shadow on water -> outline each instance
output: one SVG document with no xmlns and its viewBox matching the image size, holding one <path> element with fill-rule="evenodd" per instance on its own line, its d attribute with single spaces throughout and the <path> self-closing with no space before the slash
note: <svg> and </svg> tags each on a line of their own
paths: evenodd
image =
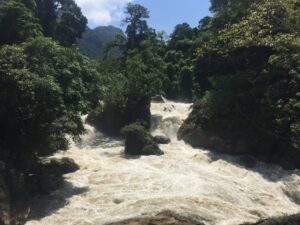
<svg viewBox="0 0 300 225">
<path fill-rule="evenodd" d="M 106 149 L 109 148 L 118 147 L 124 145 L 124 141 L 122 138 L 114 136 L 108 136 L 96 131 L 95 134 L 87 138 L 83 138 L 83 139 L 76 143 L 77 147 L 81 149 L 85 148 L 89 148 L 93 149 L 98 148 Z"/>
<path fill-rule="evenodd" d="M 68 199 L 72 197 L 73 196 L 82 194 L 88 191 L 88 187 L 76 187 L 70 183 L 66 181 L 65 180 L 63 186 L 59 189 L 47 195 L 39 195 L 33 198 L 32 202 L 31 211 L 29 215 L 28 220 L 38 220 L 51 215 L 67 205 L 68 205 Z"/>
<path fill-rule="evenodd" d="M 247 155 L 235 156 L 230 155 L 226 154 L 213 152 L 211 151 L 207 151 L 208 155 L 212 162 L 223 161 L 227 163 L 241 168 L 245 168 L 245 169 L 258 174 L 263 177 L 267 181 L 275 183 L 280 182 L 282 185 L 282 191 L 290 200 L 296 204 L 300 205 L 300 188 L 299 184 L 300 180 L 300 169 L 292 170 L 285 170 L 281 167 L 279 165 L 271 164 L 259 161 L 255 157 Z"/>
<path fill-rule="evenodd" d="M 279 166 L 279 165 L 268 163 L 263 162 L 256 158 L 252 156 L 248 155 L 232 155 L 220 153 L 208 150 L 208 155 L 211 159 L 213 162 L 221 160 L 238 167 L 244 168 L 259 174 L 265 179 L 271 182 L 275 182 L 282 181 L 294 174 L 299 175 L 300 175 L 300 170 L 286 170 Z"/>
<path fill-rule="evenodd" d="M 125 154 L 124 151 L 121 155 L 122 158 L 128 160 L 137 160 L 141 158 L 143 156 L 139 155 L 136 155 L 136 156 Z"/>
</svg>

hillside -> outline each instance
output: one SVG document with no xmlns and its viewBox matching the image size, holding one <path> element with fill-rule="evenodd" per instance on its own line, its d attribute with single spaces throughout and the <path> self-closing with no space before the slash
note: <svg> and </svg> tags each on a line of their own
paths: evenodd
<svg viewBox="0 0 300 225">
<path fill-rule="evenodd" d="M 104 52 L 105 46 L 114 39 L 117 35 L 125 36 L 122 30 L 113 26 L 100 26 L 93 29 L 91 29 L 87 27 L 86 31 L 83 33 L 82 37 L 83 38 L 78 41 L 80 51 L 84 54 L 92 58 L 100 58 L 103 56 Z M 115 48 L 114 52 L 118 52 Z"/>
</svg>

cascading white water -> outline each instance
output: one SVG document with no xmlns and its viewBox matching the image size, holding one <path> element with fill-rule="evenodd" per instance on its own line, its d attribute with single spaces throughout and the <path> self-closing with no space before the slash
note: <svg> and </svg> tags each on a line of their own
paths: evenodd
<svg viewBox="0 0 300 225">
<path fill-rule="evenodd" d="M 186 216 L 196 215 L 209 225 L 234 225 L 249 221 L 255 221 L 262 217 L 276 216 L 300 212 L 300 187 L 300 177 L 296 171 L 284 171 L 278 167 L 259 163 L 253 170 L 249 170 L 235 164 L 236 158 L 229 156 L 224 156 L 212 154 L 208 151 L 193 148 L 181 141 L 176 140 L 176 134 L 181 123 L 188 115 L 191 104 L 168 102 L 162 103 L 153 103 L 151 109 L 153 116 L 153 120 L 151 132 L 155 134 L 165 134 L 172 139 L 171 144 L 159 146 L 166 154 L 162 156 L 144 156 L 137 159 L 129 159 L 123 156 L 124 147 L 122 141 L 111 139 L 95 131 L 93 127 L 86 125 L 88 133 L 82 137 L 82 144 L 74 144 L 69 151 L 59 153 L 53 157 L 71 157 L 80 165 L 80 170 L 66 176 L 67 183 L 60 189 L 47 196 L 37 198 L 32 217 L 25 225 L 99 225 L 111 222 L 139 216 L 151 216 L 165 210 L 171 210 Z"/>
</svg>

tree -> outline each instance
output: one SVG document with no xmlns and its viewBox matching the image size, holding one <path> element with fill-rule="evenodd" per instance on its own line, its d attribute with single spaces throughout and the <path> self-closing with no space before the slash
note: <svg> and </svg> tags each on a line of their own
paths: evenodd
<svg viewBox="0 0 300 225">
<path fill-rule="evenodd" d="M 142 40 L 146 38 L 149 34 L 149 28 L 145 19 L 149 19 L 149 11 L 141 5 L 129 3 L 127 6 L 126 11 L 127 16 L 124 20 L 124 23 L 128 24 L 126 31 L 127 37 L 128 39 L 127 44 L 127 48 L 130 49 L 138 48 L 139 47 Z"/>
<path fill-rule="evenodd" d="M 99 86 L 98 75 L 87 59 L 72 49 L 62 48 L 50 39 L 38 38 L 19 46 L 5 46 L 0 49 L 0 129 L 0 148 L 10 150 L 11 154 L 15 154 L 22 164 L 27 162 L 25 158 L 32 157 L 36 155 L 49 154 L 59 149 L 66 149 L 68 146 L 68 141 L 64 135 L 69 134 L 74 138 L 85 131 L 79 114 L 86 113 L 93 105 L 98 103 L 99 95 L 100 91 Z"/>
<path fill-rule="evenodd" d="M 9 44 L 20 43 L 32 38 L 42 35 L 42 29 L 39 23 L 38 19 L 36 19 L 32 13 L 24 4 L 19 1 L 15 0 L 10 0 L 0 4 L 0 45 Z"/>
<path fill-rule="evenodd" d="M 87 19 L 82 15 L 81 9 L 77 6 L 73 0 L 67 0 L 63 1 L 62 6 L 62 7 L 58 10 L 62 12 L 61 16 L 57 19 L 57 24 L 54 37 L 63 45 L 65 46 L 69 46 L 75 43 L 77 38 L 81 38 L 82 33 L 85 31 L 87 23 Z"/>
<path fill-rule="evenodd" d="M 188 23 L 177 24 L 173 32 L 170 36 L 171 39 L 170 42 L 174 42 L 185 39 L 192 39 L 194 35 L 194 31 L 193 30 Z"/>
<path fill-rule="evenodd" d="M 252 4 L 256 2 L 258 3 L 262 2 L 259 0 L 211 0 L 211 6 L 210 10 L 215 14 L 212 21 L 212 27 L 215 29 L 222 29 L 227 24 L 233 24 L 239 22 L 239 20 L 247 14 L 249 9 Z"/>
<path fill-rule="evenodd" d="M 207 16 L 203 18 L 199 21 L 199 24 L 197 28 L 199 29 L 197 30 L 201 32 L 206 31 L 210 28 L 211 24 L 212 17 Z"/>
<path fill-rule="evenodd" d="M 210 10 L 215 13 L 220 11 L 223 7 L 227 6 L 230 1 L 231 3 L 231 0 L 211 0 L 211 5 Z"/>
<path fill-rule="evenodd" d="M 192 96 L 193 78 L 193 68 L 192 64 L 194 55 L 196 34 L 195 30 L 191 28 L 189 24 L 185 23 L 177 25 L 171 35 L 166 47 L 167 51 L 165 52 L 164 59 L 166 63 L 165 71 L 163 71 L 167 74 L 168 80 L 165 89 L 167 97 L 174 99 L 187 100 L 191 100 Z"/>
<path fill-rule="evenodd" d="M 40 20 L 46 37 L 52 37 L 60 42 L 59 43 L 65 46 L 70 46 L 75 43 L 77 38 L 81 38 L 82 33 L 85 31 L 87 20 L 82 14 L 81 10 L 76 4 L 73 0 L 37 0 L 37 16 Z"/>
<path fill-rule="evenodd" d="M 55 1 L 53 0 L 36 0 L 37 6 L 36 11 L 34 11 L 37 17 L 39 18 L 41 26 L 43 27 L 43 34 L 47 37 L 53 37 L 55 32 L 56 22 L 57 17 L 56 13 L 57 9 L 57 5 Z"/>
</svg>

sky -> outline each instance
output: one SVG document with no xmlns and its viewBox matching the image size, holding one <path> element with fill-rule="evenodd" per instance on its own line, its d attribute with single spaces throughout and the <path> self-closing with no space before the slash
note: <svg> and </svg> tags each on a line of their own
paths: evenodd
<svg viewBox="0 0 300 225">
<path fill-rule="evenodd" d="M 138 3 L 146 7 L 150 12 L 149 25 L 157 31 L 164 31 L 169 34 L 171 33 L 176 25 L 180 23 L 187 22 L 193 27 L 197 26 L 200 19 L 210 14 L 209 10 L 210 0 L 75 0 L 82 9 L 83 14 L 87 17 L 89 22 L 88 25 L 92 28 L 102 25 L 113 25 L 125 29 L 121 25 L 122 18 L 124 18 L 124 9 L 128 2 Z"/>
</svg>

